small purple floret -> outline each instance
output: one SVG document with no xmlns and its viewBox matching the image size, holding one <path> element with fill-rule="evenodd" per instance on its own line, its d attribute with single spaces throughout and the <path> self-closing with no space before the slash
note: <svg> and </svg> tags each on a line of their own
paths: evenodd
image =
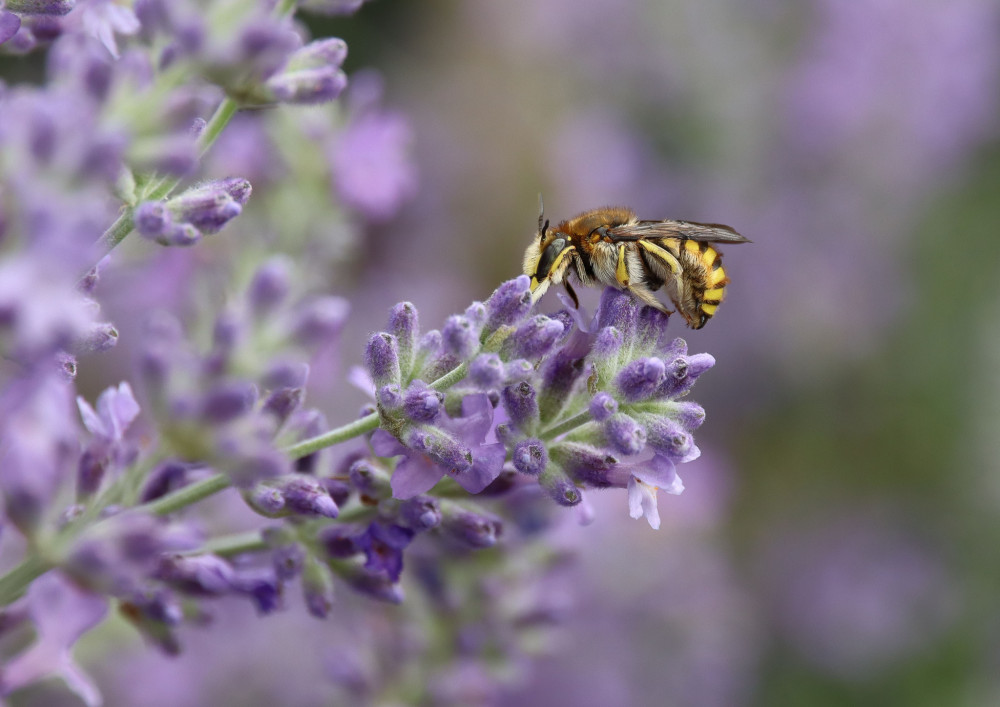
<svg viewBox="0 0 1000 707">
<path fill-rule="evenodd" d="M 504 364 L 496 353 L 484 353 L 476 357 L 471 363 L 469 369 L 469 377 L 476 386 L 482 389 L 489 389 L 498 387 L 504 378 Z"/>
<path fill-rule="evenodd" d="M 528 383 L 523 382 L 503 388 L 501 395 L 503 405 L 510 419 L 511 423 L 521 430 L 528 432 L 532 431 L 537 424 L 539 413 L 536 390 Z"/>
<path fill-rule="evenodd" d="M 548 462 L 548 456 L 545 445 L 540 439 L 530 438 L 518 442 L 514 448 L 512 455 L 512 461 L 516 471 L 532 476 L 539 476 L 545 469 Z"/>
<path fill-rule="evenodd" d="M 373 334 L 369 341 L 365 353 L 365 363 L 369 373 L 377 389 L 385 385 L 400 383 L 400 368 L 397 342 L 395 337 L 383 332 Z"/>
<path fill-rule="evenodd" d="M 609 393 L 601 391 L 597 393 L 592 399 L 588 409 L 591 415 L 595 421 L 601 422 L 606 420 L 617 412 L 618 408 L 618 403 Z"/>
<path fill-rule="evenodd" d="M 515 324 L 529 313 L 532 304 L 530 288 L 530 280 L 527 276 L 523 275 L 514 279 L 506 281 L 498 287 L 486 302 L 487 319 L 484 328 L 486 332 L 491 333 L 502 326 Z"/>
<path fill-rule="evenodd" d="M 432 422 L 442 413 L 444 405 L 444 395 L 438 391 L 429 388 L 422 384 L 413 384 L 406 392 L 403 405 L 406 415 L 415 422 Z"/>
</svg>

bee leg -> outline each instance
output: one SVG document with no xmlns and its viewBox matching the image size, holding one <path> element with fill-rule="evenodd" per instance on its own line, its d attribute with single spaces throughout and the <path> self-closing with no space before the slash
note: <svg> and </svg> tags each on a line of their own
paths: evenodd
<svg viewBox="0 0 1000 707">
<path fill-rule="evenodd" d="M 619 244 L 618 255 L 618 259 L 616 269 L 616 279 L 622 289 L 630 289 L 630 277 L 628 267 L 627 257 L 625 244 Z"/>
<path fill-rule="evenodd" d="M 567 279 L 563 281 L 564 287 L 572 300 L 576 309 L 579 309 L 580 307 L 579 301 L 577 295 Z"/>
<path fill-rule="evenodd" d="M 672 314 L 674 310 L 669 309 L 655 297 L 651 290 L 644 286 L 640 285 L 634 285 L 627 289 L 634 296 L 642 302 L 666 314 Z"/>
</svg>

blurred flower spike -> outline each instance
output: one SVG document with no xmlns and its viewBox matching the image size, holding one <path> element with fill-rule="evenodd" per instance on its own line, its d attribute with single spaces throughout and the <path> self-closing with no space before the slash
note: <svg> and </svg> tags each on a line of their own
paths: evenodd
<svg viewBox="0 0 1000 707">
<path fill-rule="evenodd" d="M 135 226 L 138 233 L 162 245 L 189 246 L 198 242 L 204 234 L 215 234 L 241 213 L 250 196 L 251 186 L 247 180 L 235 178 L 210 182 L 194 187 L 164 202 L 148 201 L 139 205 L 134 216 Z"/>
</svg>

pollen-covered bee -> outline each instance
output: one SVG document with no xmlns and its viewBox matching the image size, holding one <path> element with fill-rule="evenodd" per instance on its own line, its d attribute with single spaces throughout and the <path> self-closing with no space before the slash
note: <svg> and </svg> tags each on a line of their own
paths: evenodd
<svg viewBox="0 0 1000 707">
<path fill-rule="evenodd" d="M 711 243 L 742 243 L 750 241 L 728 226 L 672 220 L 654 221 L 638 220 L 633 210 L 622 207 L 608 207 L 585 212 L 552 228 L 540 212 L 537 235 L 524 255 L 524 273 L 531 277 L 532 300 L 537 301 L 552 284 L 563 283 L 574 301 L 578 303 L 576 295 L 569 283 L 568 276 L 574 274 L 579 282 L 586 286 L 601 284 L 627 290 L 642 302 L 667 313 L 672 312 L 652 294 L 662 287 L 690 328 L 701 329 L 716 312 L 729 280 L 721 264 L 721 254 Z"/>
</svg>

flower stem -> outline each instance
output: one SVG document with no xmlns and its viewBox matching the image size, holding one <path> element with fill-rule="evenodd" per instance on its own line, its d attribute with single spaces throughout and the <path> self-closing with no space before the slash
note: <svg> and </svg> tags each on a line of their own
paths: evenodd
<svg viewBox="0 0 1000 707">
<path fill-rule="evenodd" d="M 430 387 L 438 390 L 442 390 L 446 389 L 465 378 L 468 372 L 469 364 L 466 362 L 458 366 L 431 383 Z"/>
<path fill-rule="evenodd" d="M 540 438 L 545 441 L 549 441 L 584 424 L 592 420 L 590 412 L 586 410 L 571 417 L 541 433 Z"/>
<path fill-rule="evenodd" d="M 285 452 L 290 458 L 295 459 L 311 454 L 320 450 L 374 430 L 379 426 L 379 413 L 372 413 L 353 422 L 322 434 L 302 441 L 285 448 Z M 438 390 L 446 389 L 464 378 L 468 371 L 468 363 L 463 363 L 431 383 L 431 387 Z"/>
<path fill-rule="evenodd" d="M 209 553 L 225 557 L 250 552 L 257 552 L 267 549 L 268 545 L 263 539 L 259 530 L 255 530 L 213 538 L 208 541 L 199 549 L 189 554 L 200 554 Z"/>
<path fill-rule="evenodd" d="M 126 207 L 108 230 L 103 234 L 99 240 L 99 249 L 102 254 L 108 253 L 120 243 L 133 230 L 134 226 L 133 216 L 134 210 L 132 207 Z"/>
<path fill-rule="evenodd" d="M 228 488 L 231 482 L 227 475 L 219 473 L 197 482 L 193 483 L 154 501 L 138 506 L 137 510 L 162 515 L 176 511 Z"/>
<path fill-rule="evenodd" d="M 53 564 L 43 559 L 39 554 L 31 553 L 23 561 L 8 572 L 0 577 L 0 606 L 6 606 L 21 596 L 32 581 L 52 568 Z"/>
<path fill-rule="evenodd" d="M 202 131 L 197 142 L 200 157 L 206 154 L 238 110 L 238 103 L 233 99 L 227 96 L 217 108 L 215 112 Z"/>
<path fill-rule="evenodd" d="M 307 439 L 285 448 L 285 452 L 290 458 L 295 459 L 314 453 L 324 448 L 347 440 L 376 429 L 379 423 L 378 413 L 372 413 L 355 421 L 312 438 Z"/>
</svg>

